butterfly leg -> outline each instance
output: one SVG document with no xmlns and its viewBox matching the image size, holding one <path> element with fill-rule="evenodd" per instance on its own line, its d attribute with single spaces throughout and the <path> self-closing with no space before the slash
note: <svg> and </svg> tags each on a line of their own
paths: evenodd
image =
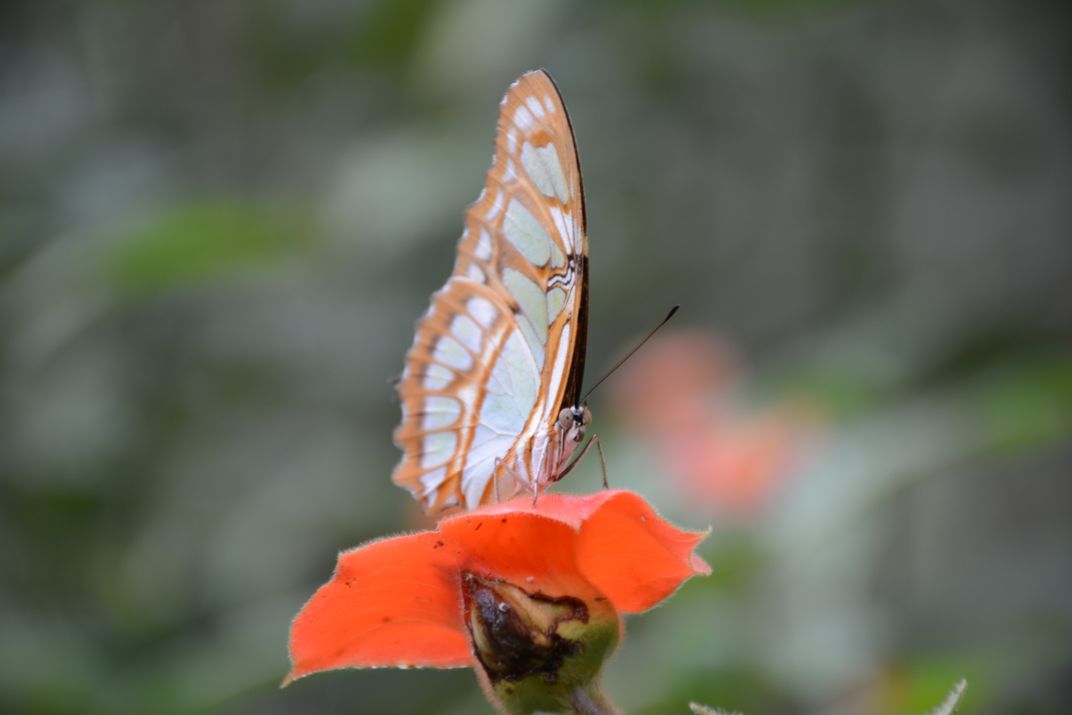
<svg viewBox="0 0 1072 715">
<path fill-rule="evenodd" d="M 598 435 L 593 435 L 592 439 L 590 440 L 588 444 L 595 442 L 601 466 L 602 478 L 602 484 L 604 489 L 609 489 L 605 459 L 604 453 L 602 449 L 601 443 L 598 438 Z"/>
<path fill-rule="evenodd" d="M 492 475 L 496 503 L 501 503 L 502 499 L 500 488 L 501 477 L 505 474 L 524 485 L 528 486 L 528 481 L 520 475 L 515 466 L 506 463 L 502 458 L 495 457 Z M 514 486 L 507 496 L 513 496 L 518 492 L 518 488 Z"/>
<path fill-rule="evenodd" d="M 555 482 L 565 477 L 583 458 L 587 453 L 593 444 L 595 444 L 600 460 L 602 475 L 603 488 L 609 488 L 607 477 L 605 458 L 598 435 L 593 435 L 578 454 L 567 465 L 563 470 L 555 479 Z"/>
<path fill-rule="evenodd" d="M 493 471 L 492 473 L 493 477 L 495 500 L 496 504 L 501 502 L 500 494 L 499 483 L 502 460 L 497 456 L 494 461 Z"/>
</svg>

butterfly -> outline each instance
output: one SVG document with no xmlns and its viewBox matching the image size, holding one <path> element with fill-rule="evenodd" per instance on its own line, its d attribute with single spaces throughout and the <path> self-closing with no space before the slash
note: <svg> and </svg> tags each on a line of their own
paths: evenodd
<svg viewBox="0 0 1072 715">
<path fill-rule="evenodd" d="M 429 513 L 450 509 L 469 509 L 528 489 L 535 495 L 572 469 L 571 456 L 583 440 L 592 415 L 580 399 L 586 347 L 588 310 L 588 264 L 585 204 L 579 160 L 570 120 L 558 89 L 545 70 L 525 72 L 508 89 L 500 105 L 493 161 L 479 199 L 468 207 L 453 272 L 417 323 L 414 343 L 406 354 L 404 371 L 397 384 L 403 417 L 393 436 L 404 454 L 393 474 L 392 481 L 410 491 Z M 577 459 L 591 446 L 595 438 L 587 443 Z"/>
</svg>

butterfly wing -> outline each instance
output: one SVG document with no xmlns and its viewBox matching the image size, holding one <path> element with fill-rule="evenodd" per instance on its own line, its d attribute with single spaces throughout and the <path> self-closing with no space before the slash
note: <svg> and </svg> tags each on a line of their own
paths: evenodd
<svg viewBox="0 0 1072 715">
<path fill-rule="evenodd" d="M 584 202 L 579 162 L 567 112 L 553 81 L 543 70 L 526 73 L 510 86 L 500 106 L 494 158 L 479 199 L 467 209 L 453 274 L 433 296 L 430 308 L 419 321 L 398 388 L 404 416 L 393 437 L 405 454 L 393 473 L 393 482 L 406 488 L 431 512 L 452 507 L 473 508 L 494 498 L 493 474 L 501 463 L 499 482 L 499 496 L 506 499 L 523 486 L 550 482 L 559 466 L 549 442 L 561 406 L 575 403 L 580 391 L 586 341 L 587 305 L 587 243 Z"/>
</svg>

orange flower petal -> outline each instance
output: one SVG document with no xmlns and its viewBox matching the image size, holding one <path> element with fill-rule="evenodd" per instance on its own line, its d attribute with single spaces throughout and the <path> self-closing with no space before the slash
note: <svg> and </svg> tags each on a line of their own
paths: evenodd
<svg viewBox="0 0 1072 715">
<path fill-rule="evenodd" d="M 531 514 L 564 523 L 574 530 L 579 531 L 584 522 L 607 502 L 621 494 L 632 494 L 638 498 L 633 492 L 613 489 L 604 489 L 589 495 L 555 494 L 544 493 L 540 496 L 536 505 L 532 505 L 531 497 L 519 497 L 510 501 L 486 506 L 480 509 L 450 517 L 443 524 L 459 519 L 500 515 Z"/>
<path fill-rule="evenodd" d="M 577 558 L 581 569 L 587 578 L 612 601 L 620 612 L 640 612 L 652 607 L 669 595 L 691 576 L 710 574 L 710 567 L 692 551 L 707 536 L 708 532 L 690 532 L 679 529 L 663 519 L 637 494 L 626 491 L 613 491 L 584 522 L 577 547 Z"/>
<path fill-rule="evenodd" d="M 292 669 L 285 682 L 322 670 L 351 667 L 409 666 L 454 667 L 470 665 L 471 657 L 461 613 L 459 575 L 438 534 L 429 532 L 375 541 L 341 554 L 333 578 L 318 590 L 297 615 L 291 627 L 290 650 Z"/>
<path fill-rule="evenodd" d="M 534 508 L 527 496 L 447 519 L 439 526 L 443 533 L 457 539 L 459 545 L 490 573 L 522 585 L 539 588 L 549 595 L 570 594 L 582 597 L 594 591 L 609 597 L 619 611 L 636 612 L 647 610 L 666 597 L 691 576 L 710 574 L 710 567 L 692 551 L 708 534 L 680 530 L 660 517 L 638 494 L 623 490 L 604 490 L 587 496 L 544 494 Z M 490 540 L 478 532 L 482 525 L 490 523 L 496 535 Z"/>
<path fill-rule="evenodd" d="M 692 551 L 707 534 L 682 531 L 661 519 L 641 497 L 628 491 L 605 490 L 589 496 L 545 495 L 534 508 L 527 497 L 446 518 L 437 530 L 376 541 L 341 554 L 333 578 L 316 592 L 292 623 L 290 646 L 292 669 L 286 682 L 316 671 L 348 667 L 415 666 L 456 667 L 473 663 L 463 611 L 461 582 L 463 571 L 509 582 L 530 593 L 572 597 L 594 602 L 605 596 L 618 611 L 633 612 L 647 609 L 671 593 L 690 575 L 710 573 L 706 564 Z"/>
<path fill-rule="evenodd" d="M 578 568 L 575 556 L 579 522 L 571 522 L 569 510 L 563 513 L 553 507 L 558 501 L 541 502 L 535 510 L 531 506 L 531 498 L 524 497 L 507 503 L 446 519 L 440 525 L 440 532 L 451 549 L 457 549 L 460 568 L 511 582 L 529 591 L 538 591 L 549 596 L 572 596 L 583 599 L 599 595 Z"/>
</svg>

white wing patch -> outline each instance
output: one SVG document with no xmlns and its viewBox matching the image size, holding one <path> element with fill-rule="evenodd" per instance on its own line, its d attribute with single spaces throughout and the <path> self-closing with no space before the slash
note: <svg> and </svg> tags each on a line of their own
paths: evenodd
<svg viewBox="0 0 1072 715">
<path fill-rule="evenodd" d="M 478 240 L 475 251 L 476 257 L 483 261 L 489 260 L 492 256 L 493 251 L 491 237 L 488 231 L 482 228 Z"/>
<path fill-rule="evenodd" d="M 520 306 L 522 313 L 519 325 L 523 332 L 529 333 L 524 329 L 528 327 L 531 331 L 531 337 L 528 341 L 535 354 L 543 355 L 548 333 L 547 310 L 547 297 L 544 291 L 534 282 L 523 274 L 511 268 L 507 268 L 503 275 L 503 282 Z"/>
<path fill-rule="evenodd" d="M 457 444 L 457 434 L 452 431 L 438 431 L 427 434 L 423 441 L 423 452 L 421 456 L 421 466 L 427 468 L 444 464 L 452 458 Z"/>
<path fill-rule="evenodd" d="M 560 287 L 556 287 L 547 292 L 547 320 L 549 326 L 557 318 L 565 303 L 567 296 L 566 291 Z"/>
<path fill-rule="evenodd" d="M 433 363 L 427 365 L 424 370 L 424 378 L 422 383 L 425 388 L 431 390 L 440 390 L 446 388 L 448 384 L 453 380 L 454 373 L 443 365 Z"/>
<path fill-rule="evenodd" d="M 446 477 L 446 467 L 442 466 L 427 472 L 420 477 L 421 486 L 423 487 L 423 492 L 422 496 L 426 497 L 435 492 Z"/>
<path fill-rule="evenodd" d="M 507 159 L 503 173 L 503 181 L 515 181 L 518 177 L 516 170 L 516 165 L 512 159 Z"/>
<path fill-rule="evenodd" d="M 503 223 L 503 231 L 506 237 L 529 261 L 538 266 L 544 266 L 549 261 L 551 239 L 546 230 L 519 200 L 511 199 Z"/>
<path fill-rule="evenodd" d="M 517 107 L 514 117 L 514 124 L 522 131 L 527 131 L 532 128 L 534 121 L 532 114 L 525 105 Z"/>
<path fill-rule="evenodd" d="M 575 253 L 577 248 L 575 240 L 575 233 L 572 226 L 567 220 L 561 208 L 553 206 L 549 206 L 549 212 L 556 230 L 571 253 Z"/>
<path fill-rule="evenodd" d="M 450 328 L 451 333 L 470 351 L 474 353 L 481 353 L 484 334 L 480 328 L 473 320 L 466 316 L 462 315 L 456 315 L 452 321 Z"/>
<path fill-rule="evenodd" d="M 530 96 L 526 98 L 526 105 L 535 117 L 540 118 L 544 116 L 545 110 L 539 99 L 534 96 Z"/>
<path fill-rule="evenodd" d="M 428 396 L 424 402 L 423 411 L 422 428 L 427 431 L 442 429 L 455 423 L 461 415 L 460 403 L 452 398 L 439 396 Z"/>
<path fill-rule="evenodd" d="M 432 359 L 460 371 L 466 371 L 472 368 L 473 364 L 472 355 L 455 340 L 448 336 L 441 336 L 436 343 Z"/>
<path fill-rule="evenodd" d="M 537 401 L 539 390 L 539 371 L 533 369 L 532 354 L 520 332 L 516 329 L 511 332 L 502 349 L 486 385 L 486 394 L 481 408 L 479 422 L 499 434 L 510 435 L 512 439 L 521 432 Z"/>
<path fill-rule="evenodd" d="M 497 192 L 492 205 L 489 209 L 487 215 L 488 220 L 492 221 L 496 220 L 502 209 L 503 205 L 504 197 L 502 192 Z"/>
<path fill-rule="evenodd" d="M 541 192 L 549 198 L 556 198 L 564 204 L 569 200 L 569 187 L 554 145 L 550 143 L 543 147 L 534 147 L 530 142 L 525 142 L 522 147 L 521 158 L 522 165 L 529 177 Z"/>
<path fill-rule="evenodd" d="M 497 311 L 494 305 L 488 300 L 480 296 L 475 296 L 466 301 L 466 309 L 480 325 L 489 330 L 493 325 L 496 317 Z"/>
<path fill-rule="evenodd" d="M 562 267 L 566 264 L 566 259 L 557 242 L 551 241 L 551 263 L 552 267 L 557 269 Z"/>
<path fill-rule="evenodd" d="M 486 283 L 486 277 L 482 269 L 475 264 L 470 264 L 467 270 L 466 277 L 475 282 L 480 283 Z"/>
<path fill-rule="evenodd" d="M 566 323 L 562 331 L 562 335 L 558 345 L 551 373 L 551 382 L 549 389 L 553 391 L 551 394 L 556 394 L 563 379 L 566 374 L 566 356 L 569 351 L 570 343 L 571 325 Z M 542 422 L 546 423 L 551 417 L 551 413 L 556 407 L 551 401 L 547 401 L 544 406 L 544 413 L 542 416 Z"/>
</svg>

